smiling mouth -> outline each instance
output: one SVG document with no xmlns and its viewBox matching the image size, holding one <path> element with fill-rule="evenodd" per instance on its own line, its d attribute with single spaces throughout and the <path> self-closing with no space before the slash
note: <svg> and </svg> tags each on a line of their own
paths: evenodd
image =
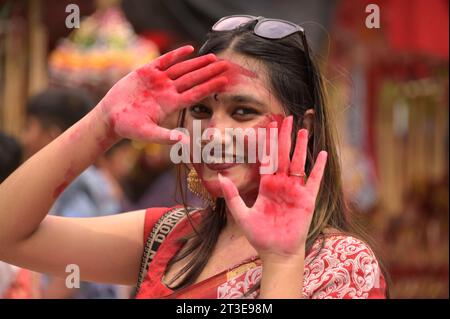
<svg viewBox="0 0 450 319">
<path fill-rule="evenodd" d="M 245 163 L 245 156 L 232 154 L 233 153 L 223 153 L 219 155 L 207 155 L 205 159 L 205 164 L 209 163 L 214 164 L 222 164 L 227 163 L 225 164 L 234 163 Z"/>
<path fill-rule="evenodd" d="M 230 153 L 224 153 L 220 155 L 222 156 L 212 156 L 207 158 L 207 162 L 203 163 L 211 170 L 216 171 L 225 170 L 233 167 L 243 162 L 242 158 Z"/>
<path fill-rule="evenodd" d="M 242 163 L 205 163 L 205 164 L 210 170 L 217 171 L 225 170 L 241 164 Z"/>
</svg>

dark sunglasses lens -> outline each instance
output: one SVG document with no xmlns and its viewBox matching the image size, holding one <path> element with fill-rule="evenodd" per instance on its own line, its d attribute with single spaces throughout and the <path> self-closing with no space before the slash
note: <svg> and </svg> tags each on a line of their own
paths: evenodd
<svg viewBox="0 0 450 319">
<path fill-rule="evenodd" d="M 277 21 L 263 21 L 255 28 L 254 32 L 258 35 L 266 38 L 275 39 L 280 39 L 292 34 L 298 31 L 298 29 L 296 26 L 281 22 Z"/>
<path fill-rule="evenodd" d="M 241 25 L 253 20 L 255 20 L 253 18 L 249 17 L 230 17 L 216 23 L 213 27 L 213 31 L 230 31 L 235 29 Z"/>
</svg>

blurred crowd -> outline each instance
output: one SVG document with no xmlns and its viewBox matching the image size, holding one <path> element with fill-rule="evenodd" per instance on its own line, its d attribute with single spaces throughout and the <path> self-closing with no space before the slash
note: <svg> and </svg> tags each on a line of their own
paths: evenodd
<svg viewBox="0 0 450 319">
<path fill-rule="evenodd" d="M 313 48 L 322 64 L 330 89 L 330 103 L 333 107 L 342 141 L 343 178 L 347 195 L 375 241 L 391 276 L 391 296 L 401 298 L 448 298 L 448 32 L 448 0 L 419 1 L 387 0 L 379 1 L 382 17 L 382 31 L 364 28 L 365 8 L 371 1 L 358 0 L 282 1 L 245 1 L 221 0 L 202 2 L 191 0 L 168 1 L 112 0 L 82 1 L 45 1 L 21 2 L 0 0 L 0 39 L 6 39 L 0 46 L 0 182 L 7 178 L 16 168 L 89 112 L 115 81 L 135 67 L 187 42 L 199 45 L 212 24 L 222 16 L 241 13 L 283 18 L 304 25 Z M 172 206 L 179 204 L 181 199 L 175 196 L 177 188 L 186 186 L 177 169 L 170 161 L 168 146 L 123 140 L 110 149 L 72 183 L 59 197 L 49 213 L 62 216 L 91 217 L 153 207 Z M 120 286 L 83 282 L 80 289 L 67 289 L 64 279 L 41 274 L 0 262 L 0 298 L 129 298 L 133 287 Z M 36 50 L 29 49 L 29 64 L 24 63 L 39 80 L 34 82 L 23 75 L 30 84 L 28 89 L 8 86 L 7 82 L 21 83 L 13 70 L 20 59 L 8 48 L 9 44 L 17 53 L 27 49 L 17 47 L 20 39 L 44 39 L 41 33 L 30 35 L 22 27 L 30 9 L 41 11 L 39 18 L 28 15 L 30 32 L 45 30 L 47 40 L 44 45 L 38 40 Z M 65 7 L 69 2 L 78 4 L 83 17 L 80 29 L 68 30 L 64 27 Z M 188 205 L 202 205 L 201 201 L 188 192 Z M 174 118 L 164 124 L 174 128 L 178 119 Z M 1 25 L 10 25 L 11 35 Z"/>
</svg>

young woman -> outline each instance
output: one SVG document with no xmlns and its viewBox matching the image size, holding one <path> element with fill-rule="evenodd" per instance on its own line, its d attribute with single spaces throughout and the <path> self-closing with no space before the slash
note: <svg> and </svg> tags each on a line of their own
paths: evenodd
<svg viewBox="0 0 450 319">
<path fill-rule="evenodd" d="M 190 46 L 179 48 L 132 72 L 117 83 L 89 114 L 19 168 L 0 187 L 0 259 L 33 270 L 64 276 L 67 264 L 78 264 L 82 280 L 134 285 L 139 277 L 137 298 L 382 298 L 386 296 L 385 280 L 376 257 L 365 241 L 352 232 L 342 191 L 339 162 L 331 123 L 318 70 L 310 58 L 304 33 L 300 27 L 287 21 L 248 16 L 229 16 L 218 21 L 195 59 L 185 59 L 194 49 Z M 190 188 L 208 199 L 209 205 L 206 209 L 174 208 L 155 208 L 99 218 L 65 218 L 46 215 L 54 200 L 70 181 L 96 160 L 98 156 L 121 138 L 139 139 L 151 142 L 172 143 L 171 131 L 158 125 L 170 114 L 181 110 L 180 124 L 192 131 L 193 120 L 201 120 L 202 128 L 218 128 L 222 134 L 226 128 L 278 128 L 278 164 L 273 174 L 259 174 L 260 163 L 208 164 L 203 162 L 192 165 L 189 175 Z"/>
</svg>

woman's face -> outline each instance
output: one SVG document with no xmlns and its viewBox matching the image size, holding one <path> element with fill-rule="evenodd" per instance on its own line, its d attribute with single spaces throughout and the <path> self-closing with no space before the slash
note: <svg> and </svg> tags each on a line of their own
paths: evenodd
<svg viewBox="0 0 450 319">
<path fill-rule="evenodd" d="M 186 128 L 193 137 L 193 120 L 201 120 L 202 133 L 206 128 L 216 128 L 220 132 L 223 146 L 230 138 L 230 134 L 226 134 L 225 128 L 232 129 L 239 128 L 243 129 L 252 128 L 257 132 L 257 128 L 267 127 L 269 123 L 284 116 L 284 111 L 282 105 L 271 92 L 266 70 L 262 64 L 251 58 L 231 52 L 226 52 L 217 55 L 220 59 L 229 60 L 232 64 L 231 69 L 225 73 L 229 81 L 228 85 L 224 91 L 215 95 L 211 96 L 188 108 L 186 114 Z M 260 179 L 259 170 L 260 165 L 256 155 L 256 163 L 248 163 L 247 157 L 244 163 L 234 163 L 230 165 L 213 164 L 199 163 L 193 165 L 207 190 L 215 197 L 223 197 L 218 180 L 218 173 L 228 177 L 233 181 L 243 197 L 251 196 L 257 193 Z M 246 141 L 244 149 L 247 156 L 248 146 Z M 236 146 L 231 151 L 236 157 Z M 209 141 L 203 141 L 204 145 Z M 230 151 L 226 151 L 228 156 Z"/>
</svg>

